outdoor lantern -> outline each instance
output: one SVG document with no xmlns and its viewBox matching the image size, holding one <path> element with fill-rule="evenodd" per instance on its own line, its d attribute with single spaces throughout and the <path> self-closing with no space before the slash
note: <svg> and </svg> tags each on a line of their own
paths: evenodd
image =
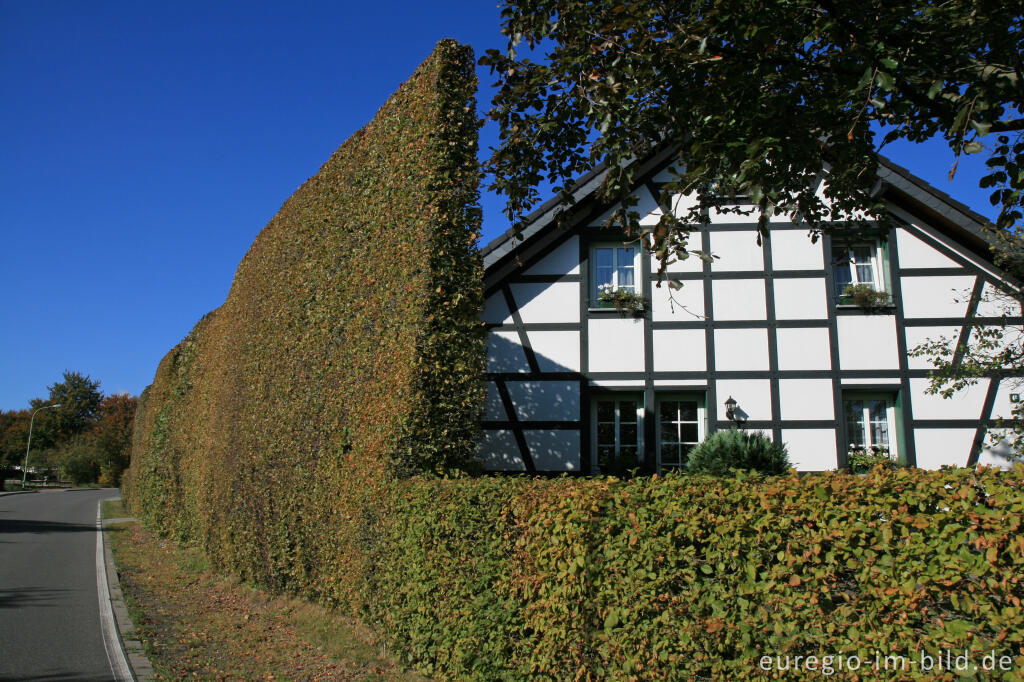
<svg viewBox="0 0 1024 682">
<path fill-rule="evenodd" d="M 742 409 L 736 400 L 730 396 L 725 402 L 726 412 L 726 417 L 734 423 L 734 428 L 741 428 L 743 424 L 747 421 L 748 416 Z"/>
<path fill-rule="evenodd" d="M 738 403 L 730 396 L 725 402 L 724 404 L 726 408 L 726 415 L 727 419 L 735 421 L 735 413 Z"/>
</svg>

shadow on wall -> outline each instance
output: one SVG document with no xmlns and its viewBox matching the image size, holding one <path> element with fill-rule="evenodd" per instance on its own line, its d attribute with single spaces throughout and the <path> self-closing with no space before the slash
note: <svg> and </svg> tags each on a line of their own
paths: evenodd
<svg viewBox="0 0 1024 682">
<path fill-rule="evenodd" d="M 527 332 L 528 338 L 540 334 L 559 334 L 567 337 L 559 340 L 568 351 L 557 359 L 533 350 L 532 338 L 526 348 L 521 344 L 518 332 L 496 331 L 489 334 L 487 348 L 487 399 L 483 425 L 483 437 L 479 453 L 487 470 L 533 472 L 581 470 L 580 439 L 581 409 L 578 332 Z M 531 367 L 557 376 L 541 379 L 530 377 Z"/>
</svg>

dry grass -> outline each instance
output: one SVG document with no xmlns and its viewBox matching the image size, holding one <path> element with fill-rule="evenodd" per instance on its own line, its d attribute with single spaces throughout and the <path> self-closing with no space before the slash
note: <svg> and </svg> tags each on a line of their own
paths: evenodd
<svg viewBox="0 0 1024 682">
<path fill-rule="evenodd" d="M 211 573 L 199 552 L 153 536 L 135 523 L 113 525 L 109 532 L 121 582 L 138 634 L 160 679 L 269 680 L 424 680 L 415 674 L 404 672 L 386 656 L 371 631 L 357 622 L 307 602 L 268 594 L 230 578 Z"/>
</svg>

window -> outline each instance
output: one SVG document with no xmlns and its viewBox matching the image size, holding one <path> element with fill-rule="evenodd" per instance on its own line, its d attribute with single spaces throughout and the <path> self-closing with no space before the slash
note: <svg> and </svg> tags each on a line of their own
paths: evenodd
<svg viewBox="0 0 1024 682">
<path fill-rule="evenodd" d="M 846 426 L 846 431 L 850 457 L 885 457 L 898 462 L 896 431 L 896 413 L 894 400 L 889 396 L 882 394 L 854 393 L 845 395 L 843 401 Z"/>
<path fill-rule="evenodd" d="M 640 251 L 637 245 L 609 245 L 592 246 L 590 257 L 591 267 L 591 278 L 590 295 L 592 306 L 603 307 L 607 305 L 598 300 L 603 287 L 613 291 L 623 290 L 632 293 L 638 294 L 639 256 Z"/>
<path fill-rule="evenodd" d="M 689 451 L 703 439 L 704 414 L 703 401 L 695 396 L 665 396 L 658 399 L 658 416 L 659 422 L 658 435 L 659 471 L 668 471 L 685 467 Z"/>
<path fill-rule="evenodd" d="M 847 287 L 854 285 L 864 285 L 877 292 L 885 292 L 887 279 L 885 249 L 881 243 L 875 242 L 846 243 L 834 244 L 832 250 L 833 281 L 837 298 L 841 303 L 852 303 L 851 297 L 847 293 Z"/>
<path fill-rule="evenodd" d="M 593 410 L 597 464 L 600 473 L 615 475 L 623 474 L 639 465 L 642 448 L 642 398 L 633 394 L 613 397 L 602 397 L 595 400 Z"/>
</svg>

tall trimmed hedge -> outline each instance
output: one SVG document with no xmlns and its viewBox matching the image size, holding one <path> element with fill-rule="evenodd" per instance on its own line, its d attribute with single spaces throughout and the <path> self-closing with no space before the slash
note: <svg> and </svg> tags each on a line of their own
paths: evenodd
<svg viewBox="0 0 1024 682">
<path fill-rule="evenodd" d="M 226 302 L 164 358 L 139 410 L 131 469 L 125 481 L 126 499 L 139 516 L 171 535 L 200 542 L 214 563 L 261 583 L 342 603 L 359 604 L 354 588 L 365 569 L 365 555 L 355 534 L 370 503 L 395 475 L 466 468 L 474 461 L 483 397 L 482 263 L 476 248 L 479 227 L 475 61 L 470 48 L 445 39 L 360 132 L 352 136 L 285 204 L 258 236 L 239 267 Z"/>
</svg>

